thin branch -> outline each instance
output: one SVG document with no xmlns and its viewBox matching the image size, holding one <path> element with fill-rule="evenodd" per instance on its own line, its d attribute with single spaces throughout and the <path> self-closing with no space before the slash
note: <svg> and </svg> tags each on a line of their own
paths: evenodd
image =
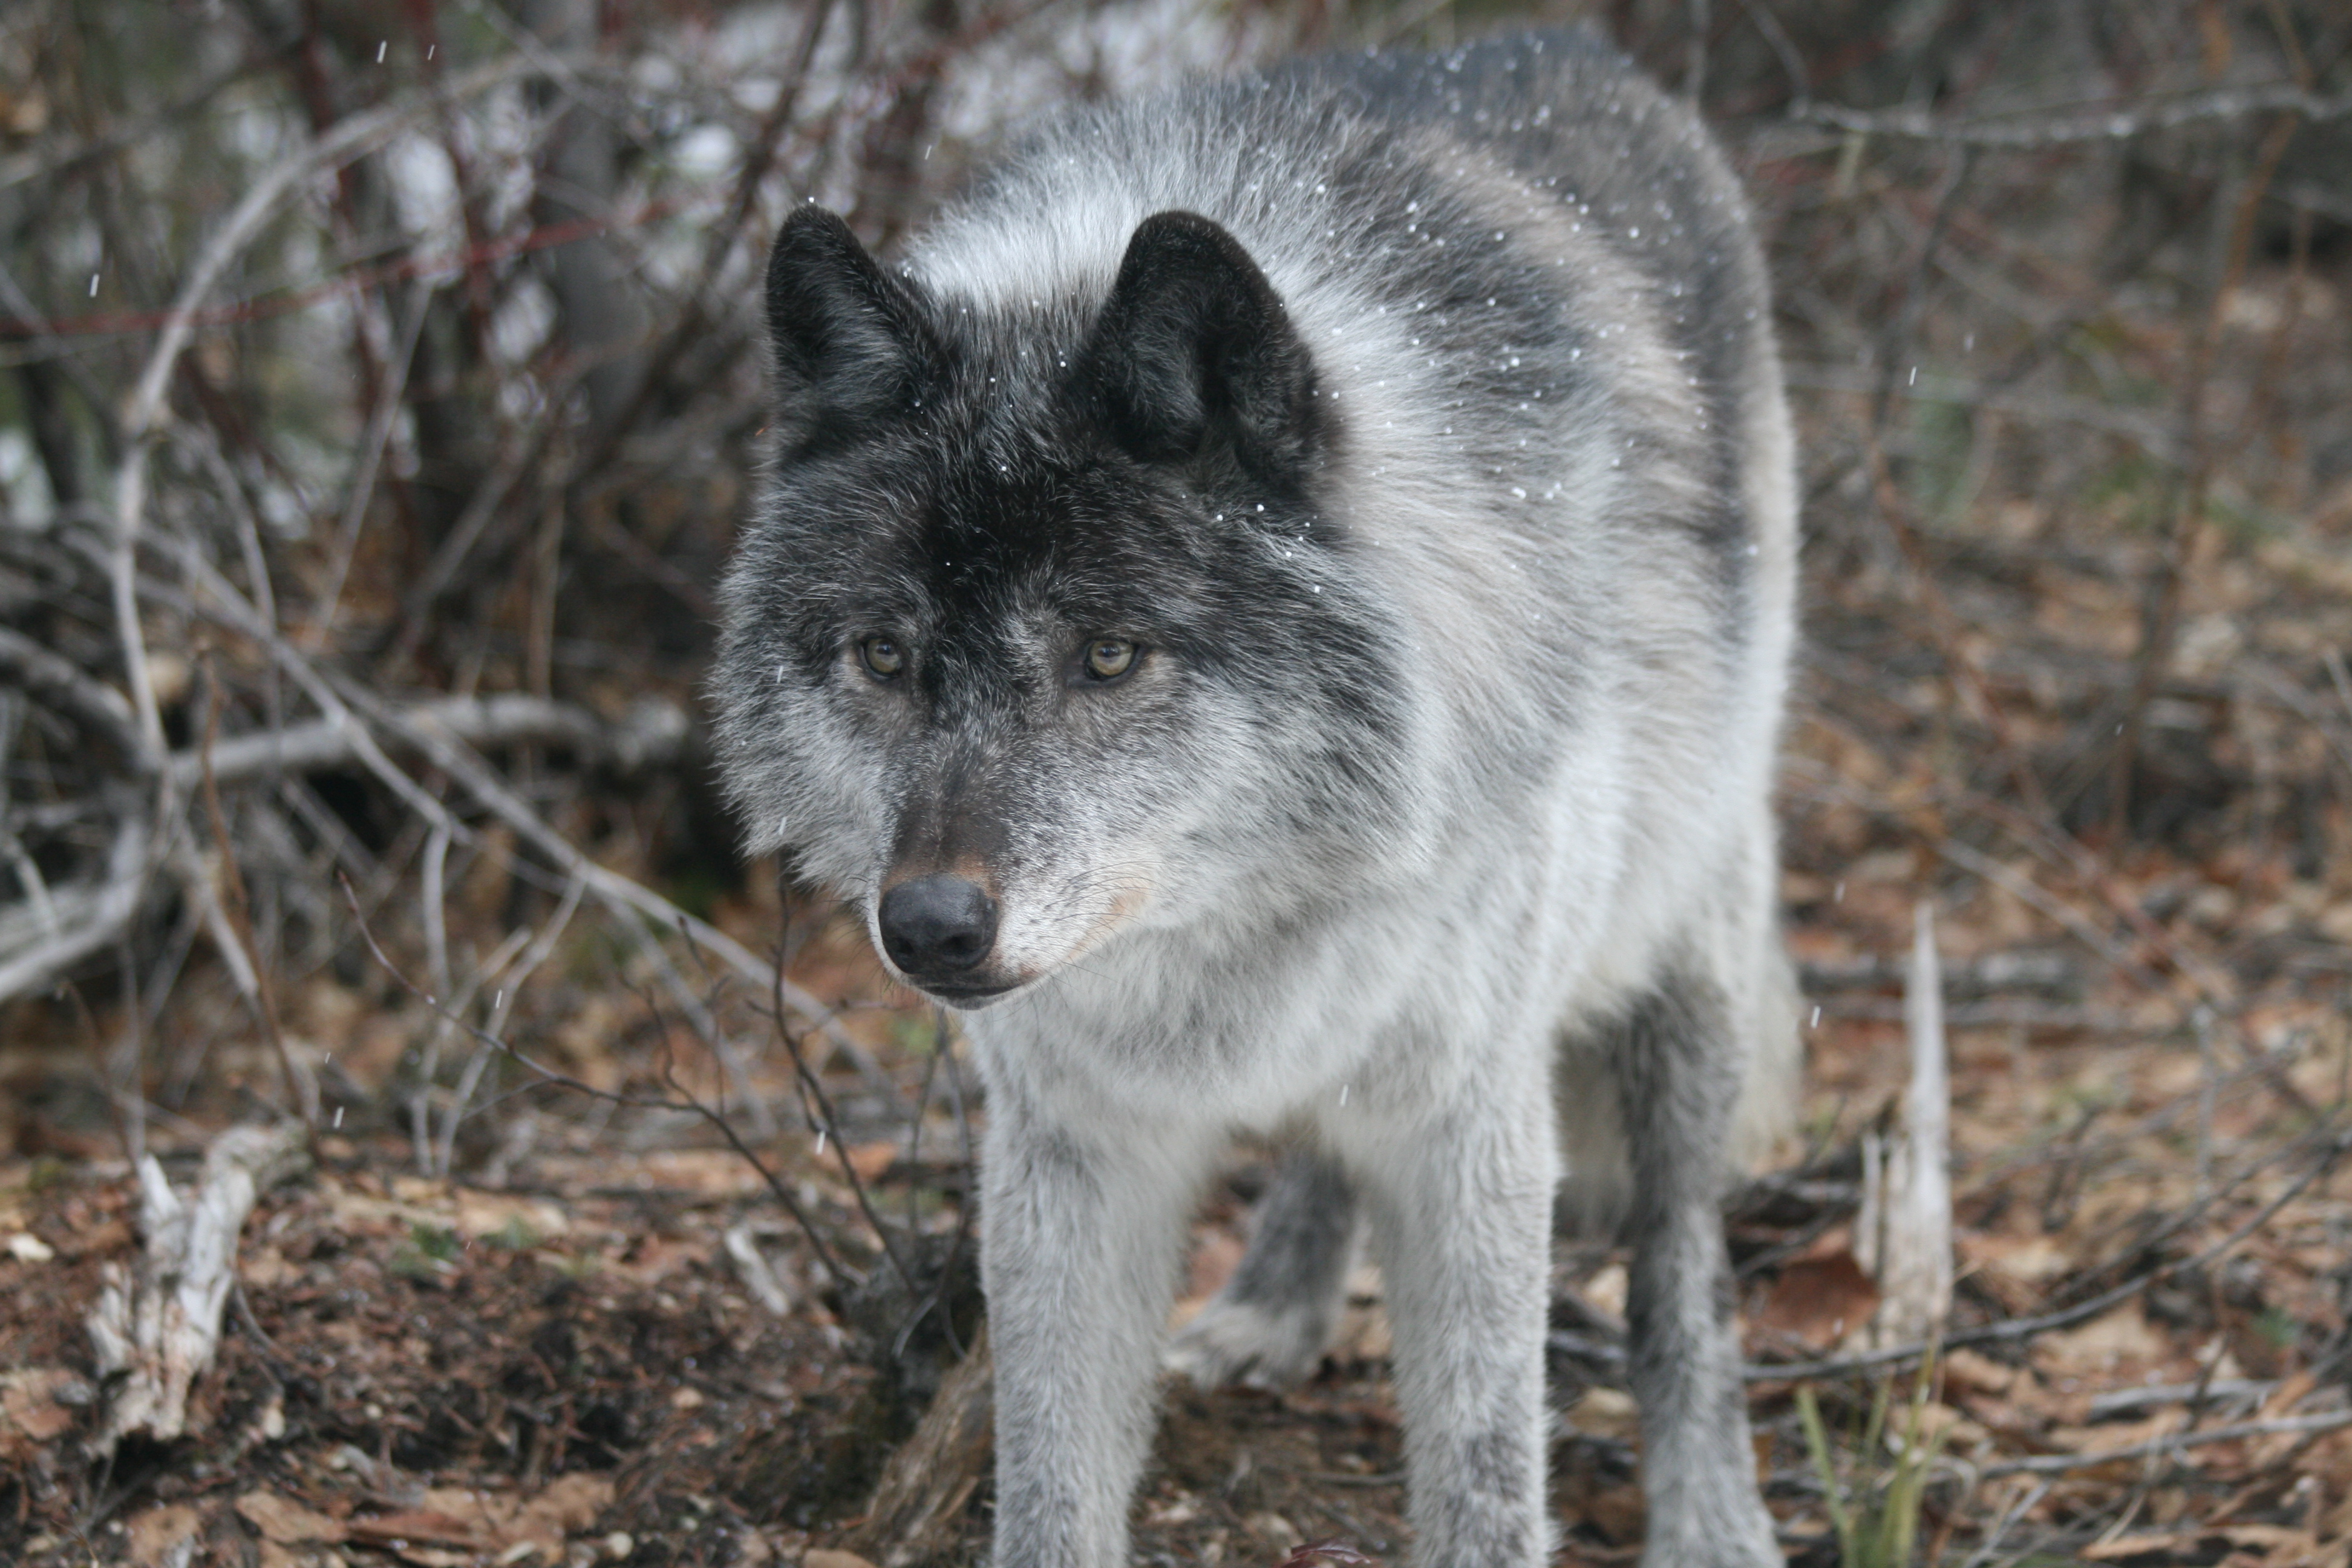
<svg viewBox="0 0 2352 1568">
<path fill-rule="evenodd" d="M 2160 1437 L 2126 1447 L 2093 1452 L 2033 1456 L 1984 1466 L 1977 1473 L 1986 1479 L 2014 1474 L 2054 1474 L 2121 1461 L 2168 1455 L 2175 1450 L 2277 1435 L 2326 1433 L 2352 1425 L 2352 1410 L 2340 1410 L 2303 1415 L 2258 1420 Z"/>
<path fill-rule="evenodd" d="M 388 138 L 431 105 L 421 97 L 405 99 L 343 121 L 326 135 L 267 170 L 205 244 L 187 273 L 125 406 L 121 422 L 126 447 L 117 470 L 108 572 L 132 709 L 148 752 L 158 755 L 165 749 L 160 713 L 150 676 L 136 592 L 136 552 L 144 526 L 150 439 L 163 416 L 165 386 L 191 335 L 196 311 L 236 256 L 260 229 L 289 188 L 321 168 L 337 166 Z M 448 92 L 460 96 L 484 91 L 541 68 L 530 58 L 509 57 L 449 78 Z"/>
<path fill-rule="evenodd" d="M 672 761 L 682 747 L 686 731 L 685 713 L 667 704 L 646 704 L 624 725 L 608 725 L 577 706 L 513 692 L 483 696 L 438 699 L 397 710 L 404 737 L 410 727 L 437 729 L 471 746 L 557 745 L 573 748 L 592 757 L 608 758 L 626 771 Z M 358 761 L 362 731 L 349 723 L 328 719 L 222 741 L 212 757 L 215 776 L 225 784 L 275 773 L 294 775 L 336 770 Z M 181 783 L 192 783 L 200 771 L 200 759 L 191 752 L 173 754 L 168 765 Z"/>
<path fill-rule="evenodd" d="M 444 1019 L 486 1047 L 506 1056 L 536 1075 L 543 1082 L 615 1107 L 690 1113 L 709 1122 L 738 1154 L 760 1174 L 772 1196 L 799 1226 L 820 1263 L 835 1279 L 854 1287 L 863 1277 L 844 1266 L 785 1184 L 752 1152 L 725 1117 L 689 1094 L 682 1100 L 650 1098 L 602 1089 L 541 1064 L 500 1037 L 454 1015 L 415 984 L 385 953 L 367 922 L 349 879 L 339 875 L 338 883 L 362 939 L 379 964 L 401 987 Z"/>
<path fill-rule="evenodd" d="M 2077 143 L 2126 140 L 2150 132 L 2205 121 L 2286 112 L 2316 123 L 2352 115 L 2352 94 L 2318 95 L 2289 81 L 2248 88 L 2217 89 L 2110 109 L 1995 116 L 1959 121 L 1945 121 L 1924 110 L 1861 110 L 1816 103 L 1791 108 L 1789 120 L 1855 134 L 1990 148 L 2041 149 Z"/>
<path fill-rule="evenodd" d="M 0 1004 L 40 991 L 112 943 L 126 929 L 143 900 L 150 874 L 151 826 L 143 815 L 127 810 L 120 817 L 103 876 L 91 881 L 52 889 L 50 901 L 55 928 L 47 940 L 20 945 L 8 942 L 8 911 L 0 910 Z"/>
</svg>

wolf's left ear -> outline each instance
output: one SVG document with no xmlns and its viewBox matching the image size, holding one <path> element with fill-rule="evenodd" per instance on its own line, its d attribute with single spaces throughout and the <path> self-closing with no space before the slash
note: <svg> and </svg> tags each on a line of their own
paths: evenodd
<svg viewBox="0 0 2352 1568">
<path fill-rule="evenodd" d="M 798 445 L 807 446 L 907 407 L 932 355 L 930 339 L 911 286 L 884 271 L 839 216 L 817 205 L 800 205 L 782 225 L 772 250 L 765 279 L 767 317 L 778 380 L 779 412 Z"/>
<path fill-rule="evenodd" d="M 1309 461 L 1323 426 L 1312 361 L 1271 284 L 1234 237 L 1210 218 L 1171 210 L 1146 218 L 1135 232 L 1082 361 L 1094 399 L 1114 435 L 1135 457 L 1155 461 L 1182 460 L 1198 455 L 1220 435 L 1229 440 L 1244 466 L 1267 476 L 1295 474 Z"/>
</svg>

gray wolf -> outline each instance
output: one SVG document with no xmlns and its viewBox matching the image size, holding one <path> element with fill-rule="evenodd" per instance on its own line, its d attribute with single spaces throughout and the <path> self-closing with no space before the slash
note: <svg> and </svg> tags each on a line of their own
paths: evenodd
<svg viewBox="0 0 2352 1568">
<path fill-rule="evenodd" d="M 997 1380 L 995 1563 L 1005 1568 L 1121 1564 L 1163 1356 L 1202 1378 L 1297 1376 L 1316 1363 L 1360 1215 L 1386 1281 L 1419 1565 L 1474 1568 L 1548 1561 L 1543 1342 L 1555 1191 L 1620 1212 L 1632 1244 L 1630 1379 L 1642 1409 L 1650 1565 L 1778 1563 L 1754 1476 L 1717 1202 L 1741 1131 L 1765 1124 L 1791 1079 L 1794 1002 L 1777 933 L 1771 785 L 1791 634 L 1795 541 L 1791 447 L 1760 259 L 1736 183 L 1697 121 L 1594 43 L 1537 36 L 1426 58 L 1333 58 L 1054 118 L 975 183 L 886 268 L 826 211 L 797 210 L 776 239 L 765 284 L 777 383 L 775 467 L 727 580 L 715 695 L 724 777 L 756 851 L 782 851 L 855 903 L 895 973 L 967 1015 L 988 1096 L 980 1221 Z M 1188 1214 L 1213 1158 L 1243 1130 L 1297 1146 L 1233 1284 L 1171 1345 L 1163 1333 Z"/>
</svg>

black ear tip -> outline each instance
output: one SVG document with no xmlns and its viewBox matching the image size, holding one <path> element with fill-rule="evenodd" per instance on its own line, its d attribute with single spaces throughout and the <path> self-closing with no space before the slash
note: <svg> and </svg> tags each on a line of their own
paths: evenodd
<svg viewBox="0 0 2352 1568">
<path fill-rule="evenodd" d="M 1214 262 L 1255 275 L 1258 269 L 1245 248 L 1223 226 L 1200 214 L 1183 210 L 1168 210 L 1148 216 L 1139 224 L 1130 239 L 1127 258 L 1130 266 L 1151 259 L 1200 265 Z"/>
<path fill-rule="evenodd" d="M 803 203 L 795 207 L 780 227 L 772 248 L 772 260 L 856 253 L 863 254 L 863 248 L 841 215 L 814 203 Z"/>
</svg>

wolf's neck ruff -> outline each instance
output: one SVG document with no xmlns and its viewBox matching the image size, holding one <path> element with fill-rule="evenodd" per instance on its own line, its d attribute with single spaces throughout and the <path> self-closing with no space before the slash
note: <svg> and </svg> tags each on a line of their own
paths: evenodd
<svg viewBox="0 0 2352 1568">
<path fill-rule="evenodd" d="M 1794 1018 L 1777 936 L 1769 789 L 1791 626 L 1794 485 L 1763 272 L 1736 184 L 1698 124 L 1601 48 L 1553 36 L 1428 57 L 1335 58 L 1045 123 L 885 267 L 831 214 L 806 207 L 783 226 L 766 279 L 777 376 L 778 462 L 729 576 L 715 695 L 726 781 L 759 850 L 781 850 L 863 909 L 896 971 L 969 1014 L 990 1100 L 982 1216 L 998 1377 L 997 1561 L 1007 1568 L 1123 1562 L 1127 1503 L 1150 1431 L 1151 1373 L 1193 1184 L 1234 1129 L 1282 1130 L 1300 1150 L 1270 1193 L 1249 1262 L 1167 1353 L 1198 1378 L 1301 1376 L 1318 1358 L 1363 1226 L 1387 1275 L 1422 1564 L 1530 1564 L 1544 1561 L 1542 1347 L 1549 1214 L 1559 1182 L 1634 1223 L 1632 1374 L 1643 1403 L 1652 1564 L 1776 1563 L 1748 1453 L 1714 1200 L 1736 1131 L 1769 1126 L 1790 1076 Z"/>
</svg>

